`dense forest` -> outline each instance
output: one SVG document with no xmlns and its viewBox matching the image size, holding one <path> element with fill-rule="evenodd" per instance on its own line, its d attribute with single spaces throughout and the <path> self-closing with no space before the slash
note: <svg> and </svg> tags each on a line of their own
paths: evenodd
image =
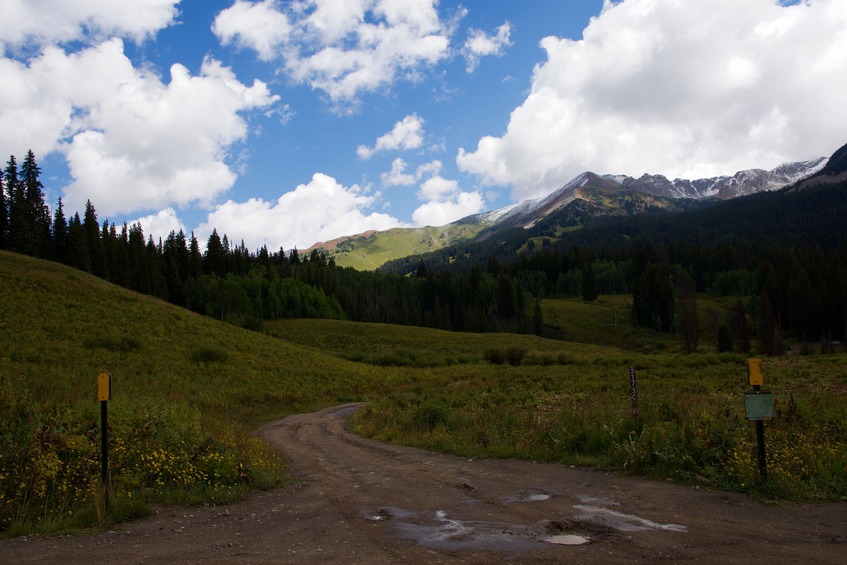
<svg viewBox="0 0 847 565">
<path fill-rule="evenodd" d="M 30 150 L 19 167 L 13 155 L 0 176 L 0 248 L 64 263 L 114 283 L 244 327 L 259 328 L 263 320 L 296 317 L 319 317 L 425 326 L 457 331 L 509 331 L 561 337 L 544 323 L 540 299 L 577 296 L 592 302 L 601 294 L 632 294 L 632 323 L 664 332 L 677 332 L 686 351 L 699 347 L 696 293 L 736 297 L 735 305 L 714 336 L 703 336 L 723 350 L 750 351 L 753 338 L 760 353 L 780 354 L 789 335 L 802 342 L 844 340 L 847 318 L 847 182 L 824 183 L 801 190 L 762 194 L 680 214 L 598 219 L 563 237 L 555 216 L 528 230 L 517 230 L 486 241 L 456 246 L 430 255 L 393 262 L 376 273 L 338 267 L 332 259 L 316 251 L 301 257 L 297 250 L 249 250 L 214 231 L 202 247 L 193 234 L 173 231 L 163 242 L 144 235 L 141 226 L 99 222 L 93 203 L 68 217 L 60 198 L 52 214 L 46 203 L 36 158 Z"/>
</svg>

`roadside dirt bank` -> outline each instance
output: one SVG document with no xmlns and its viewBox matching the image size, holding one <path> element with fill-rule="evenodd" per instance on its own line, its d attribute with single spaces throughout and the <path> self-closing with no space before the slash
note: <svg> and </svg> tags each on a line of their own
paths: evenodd
<svg viewBox="0 0 847 565">
<path fill-rule="evenodd" d="M 820 505 L 760 505 L 746 496 L 566 466 L 509 460 L 471 460 L 363 439 L 347 430 L 345 422 L 358 405 L 346 405 L 268 423 L 256 432 L 284 453 L 299 484 L 259 494 L 225 507 L 158 507 L 156 515 L 95 535 L 64 537 L 32 537 L 0 540 L 0 563 L 416 563 L 642 563 L 646 562 L 751 563 L 847 563 L 847 503 Z"/>
</svg>

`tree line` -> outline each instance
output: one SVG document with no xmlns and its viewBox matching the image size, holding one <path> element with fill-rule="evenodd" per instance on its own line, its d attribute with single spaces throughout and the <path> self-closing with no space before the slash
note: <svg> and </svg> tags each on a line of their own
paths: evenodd
<svg viewBox="0 0 847 565">
<path fill-rule="evenodd" d="M 193 233 L 172 232 L 162 241 L 144 235 L 141 226 L 100 222 L 90 200 L 83 211 L 67 218 L 60 198 L 52 215 L 45 203 L 39 168 L 30 150 L 20 167 L 12 155 L 0 179 L 0 248 L 60 262 L 114 283 L 235 324 L 256 329 L 265 320 L 292 317 L 319 317 L 422 326 L 472 332 L 508 331 L 556 336 L 554 329 L 544 324 L 540 299 L 577 296 L 591 302 L 601 294 L 632 294 L 631 323 L 663 332 L 677 332 L 686 351 L 697 350 L 700 326 L 696 301 L 697 292 L 738 298 L 711 338 L 726 350 L 750 351 L 751 337 L 756 337 L 761 353 L 780 353 L 786 332 L 803 341 L 843 340 L 847 318 L 847 247 L 843 239 L 804 242 L 791 235 L 752 238 L 678 237 L 666 241 L 648 234 L 665 234 L 662 228 L 621 238 L 632 227 L 604 222 L 591 237 L 591 230 L 583 229 L 569 244 L 526 246 L 528 233 L 514 232 L 523 238 L 523 252 L 514 240 L 470 245 L 501 249 L 483 258 L 478 249 L 475 262 L 461 259 L 473 255 L 471 246 L 459 246 L 420 258 L 403 260 L 378 273 L 338 267 L 332 258 L 316 251 L 302 257 L 297 249 L 269 251 L 265 246 L 253 252 L 214 230 L 202 247 Z"/>
</svg>

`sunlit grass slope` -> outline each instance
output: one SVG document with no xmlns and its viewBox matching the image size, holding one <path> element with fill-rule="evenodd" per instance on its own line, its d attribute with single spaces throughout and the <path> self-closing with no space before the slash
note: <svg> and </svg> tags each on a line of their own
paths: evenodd
<svg viewBox="0 0 847 565">
<path fill-rule="evenodd" d="M 360 270 L 374 270 L 390 260 L 421 254 L 441 249 L 459 241 L 470 239 L 479 233 L 484 226 L 477 223 L 455 223 L 438 227 L 428 226 L 420 228 L 396 228 L 378 232 L 373 232 L 341 239 L 331 244 L 323 244 L 319 245 L 333 256 L 339 266 L 350 267 Z"/>
</svg>

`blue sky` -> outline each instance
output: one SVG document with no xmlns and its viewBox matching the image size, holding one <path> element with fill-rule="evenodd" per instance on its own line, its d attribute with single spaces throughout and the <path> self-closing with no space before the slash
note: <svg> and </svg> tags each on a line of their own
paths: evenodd
<svg viewBox="0 0 847 565">
<path fill-rule="evenodd" d="M 141 222 L 146 234 L 164 238 L 171 229 L 194 231 L 203 242 L 213 227 L 251 248 L 306 248 L 314 243 L 371 229 L 444 224 L 464 216 L 547 194 L 586 169 L 601 173 L 698 178 L 828 155 L 847 140 L 847 1 L 815 0 L 787 5 L 776 0 L 626 1 L 565 0 L 139 0 L 105 3 L 94 0 L 3 0 L 5 25 L 0 30 L 0 155 L 22 157 L 30 147 L 36 152 L 51 205 L 61 196 L 68 210 L 81 210 L 90 198 L 101 220 Z"/>
</svg>

